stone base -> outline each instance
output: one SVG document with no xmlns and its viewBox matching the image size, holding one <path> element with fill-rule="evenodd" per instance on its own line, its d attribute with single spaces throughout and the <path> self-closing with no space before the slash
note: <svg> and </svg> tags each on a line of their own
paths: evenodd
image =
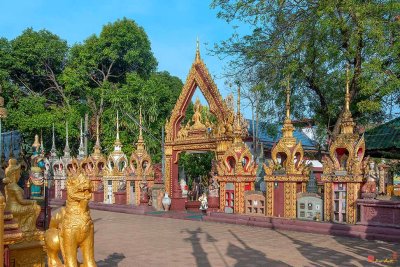
<svg viewBox="0 0 400 267">
<path fill-rule="evenodd" d="M 43 250 L 43 245 L 40 241 L 36 241 L 24 242 L 20 243 L 9 246 L 10 252 L 10 262 L 11 266 L 20 267 L 40 267 L 45 266 L 46 253 Z"/>
<path fill-rule="evenodd" d="M 127 200 L 126 193 L 124 192 L 115 192 L 114 195 L 115 200 L 115 204 L 119 205 L 123 205 L 127 204 Z"/>
<path fill-rule="evenodd" d="M 201 211 L 199 209 L 200 205 L 200 201 L 187 201 L 185 204 L 185 206 L 186 210 L 191 211 L 197 212 Z"/>
<path fill-rule="evenodd" d="M 385 226 L 389 226 L 396 227 L 400 228 L 400 201 L 390 201 L 371 199 L 357 199 L 357 204 L 360 208 L 360 224 L 366 225 Z"/>
<path fill-rule="evenodd" d="M 172 197 L 171 202 L 170 210 L 182 211 L 186 210 L 185 209 L 186 198 L 173 198 Z"/>
<path fill-rule="evenodd" d="M 94 191 L 93 194 L 93 201 L 96 202 L 104 202 L 104 191 Z"/>
<path fill-rule="evenodd" d="M 210 197 L 210 196 L 207 198 L 208 202 L 208 207 L 207 211 L 210 212 L 215 212 L 219 210 L 220 200 L 220 198 L 218 197 Z"/>
</svg>

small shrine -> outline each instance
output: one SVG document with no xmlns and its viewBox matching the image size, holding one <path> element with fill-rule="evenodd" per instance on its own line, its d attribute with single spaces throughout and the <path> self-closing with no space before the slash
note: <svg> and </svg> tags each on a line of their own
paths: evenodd
<svg viewBox="0 0 400 267">
<path fill-rule="evenodd" d="M 126 156 L 122 150 L 122 145 L 119 138 L 119 123 L 118 112 L 117 115 L 117 128 L 116 139 L 114 143 L 114 149 L 109 155 L 107 159 L 106 167 L 105 172 L 103 177 L 104 197 L 104 203 L 113 204 L 115 203 L 115 193 L 122 192 L 126 192 L 126 176 L 125 170 L 128 164 L 128 161 Z M 125 196 L 126 199 L 126 193 Z"/>
<path fill-rule="evenodd" d="M 357 220 L 357 210 L 356 201 L 361 195 L 361 187 L 363 180 L 365 168 L 368 164 L 368 158 L 364 158 L 365 148 L 365 144 L 364 137 L 355 132 L 355 125 L 349 108 L 350 100 L 348 70 L 347 68 L 346 89 L 344 111 L 341 118 L 340 125 L 340 132 L 329 146 L 329 156 L 325 156 L 322 161 L 323 163 L 323 173 L 321 179 L 324 183 L 324 220 L 343 223 L 355 224 Z"/>
<path fill-rule="evenodd" d="M 245 192 L 247 191 L 254 190 L 254 184 L 256 177 L 257 164 L 253 160 L 253 158 L 249 148 L 242 140 L 242 130 L 240 110 L 240 88 L 238 92 L 237 113 L 235 118 L 234 131 L 234 140 L 217 165 L 217 170 L 218 174 L 216 178 L 219 183 L 220 201 L 219 209 L 227 213 L 245 213 Z"/>
<path fill-rule="evenodd" d="M 96 141 L 93 149 L 93 153 L 87 157 L 82 160 L 80 165 L 82 170 L 85 174 L 92 182 L 94 190 L 93 193 L 93 200 L 96 202 L 104 202 L 104 192 L 103 177 L 106 171 L 106 166 L 107 162 L 104 156 L 101 151 L 101 148 L 99 134 L 99 119 L 97 116 L 96 121 Z"/>
<path fill-rule="evenodd" d="M 136 144 L 136 149 L 132 153 L 130 159 L 128 168 L 126 170 L 127 175 L 126 178 L 128 186 L 126 191 L 128 203 L 138 205 L 141 203 L 147 203 L 150 196 L 148 196 L 148 188 L 152 188 L 154 184 L 154 171 L 151 158 L 146 149 L 142 131 L 142 113 L 140 107 L 139 128 L 139 136 L 138 140 Z"/>
<path fill-rule="evenodd" d="M 298 142 L 293 135 L 294 127 L 290 118 L 290 86 L 288 80 L 286 92 L 286 115 L 282 129 L 282 138 L 273 147 L 271 151 L 271 159 L 263 166 L 265 173 L 264 180 L 266 184 L 266 216 L 271 216 L 289 218 L 296 218 L 296 193 L 305 192 L 308 179 L 309 179 L 309 170 L 304 159 L 304 152 L 301 142 Z"/>
<path fill-rule="evenodd" d="M 70 150 L 68 138 L 68 123 L 66 123 L 66 138 L 64 150 L 64 155 L 56 160 L 53 160 L 52 167 L 54 178 L 54 184 L 55 198 L 58 199 L 66 199 L 66 192 L 65 181 L 67 178 L 67 169 L 72 163 L 72 157 L 70 153 Z M 54 152 L 53 152 L 55 155 L 55 150 L 54 129 L 53 132 L 53 144 Z"/>
</svg>

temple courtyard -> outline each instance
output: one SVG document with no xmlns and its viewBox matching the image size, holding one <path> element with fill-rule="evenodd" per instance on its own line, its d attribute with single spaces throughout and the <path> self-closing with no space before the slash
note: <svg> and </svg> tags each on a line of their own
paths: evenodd
<svg viewBox="0 0 400 267">
<path fill-rule="evenodd" d="M 190 220 L 160 218 L 156 216 L 136 215 L 95 210 L 90 211 L 95 224 L 95 258 L 99 267 L 106 266 L 219 266 L 264 266 L 395 266 L 400 262 L 393 260 L 400 252 L 400 245 L 379 241 L 368 241 L 355 238 L 339 237 L 307 233 L 276 230 L 254 227 L 197 221 L 195 216 Z"/>
</svg>

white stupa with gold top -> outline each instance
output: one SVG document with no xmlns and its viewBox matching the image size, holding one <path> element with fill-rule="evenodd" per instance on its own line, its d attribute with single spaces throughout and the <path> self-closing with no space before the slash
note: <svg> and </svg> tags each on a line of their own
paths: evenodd
<svg viewBox="0 0 400 267">
<path fill-rule="evenodd" d="M 128 160 L 125 154 L 122 150 L 122 144 L 119 138 L 119 116 L 117 111 L 117 118 L 116 127 L 117 129 L 116 134 L 116 138 L 114 144 L 114 149 L 108 156 L 106 166 L 105 173 L 103 177 L 104 193 L 104 202 L 111 204 L 115 203 L 114 193 L 121 189 L 126 188 L 126 174 L 125 170 L 128 165 Z"/>
</svg>

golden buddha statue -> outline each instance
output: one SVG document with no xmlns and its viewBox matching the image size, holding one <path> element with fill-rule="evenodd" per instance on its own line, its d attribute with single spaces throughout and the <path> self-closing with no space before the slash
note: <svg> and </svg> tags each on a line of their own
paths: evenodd
<svg viewBox="0 0 400 267">
<path fill-rule="evenodd" d="M 37 230 L 36 225 L 36 221 L 40 213 L 41 209 L 39 205 L 33 200 L 24 199 L 23 189 L 19 187 L 17 183 L 20 178 L 21 169 L 21 165 L 17 163 L 16 159 L 11 158 L 5 172 L 5 177 L 2 183 L 5 183 L 6 205 L 6 210 L 11 212 L 13 216 L 18 222 L 21 229 L 23 233 L 29 232 L 33 232 Z"/>
<path fill-rule="evenodd" d="M 193 129 L 198 130 L 205 129 L 206 127 L 202 122 L 202 118 L 201 111 L 202 107 L 199 99 L 197 96 L 194 106 L 194 114 L 192 117 L 192 121 L 194 124 L 190 127 Z"/>
</svg>

